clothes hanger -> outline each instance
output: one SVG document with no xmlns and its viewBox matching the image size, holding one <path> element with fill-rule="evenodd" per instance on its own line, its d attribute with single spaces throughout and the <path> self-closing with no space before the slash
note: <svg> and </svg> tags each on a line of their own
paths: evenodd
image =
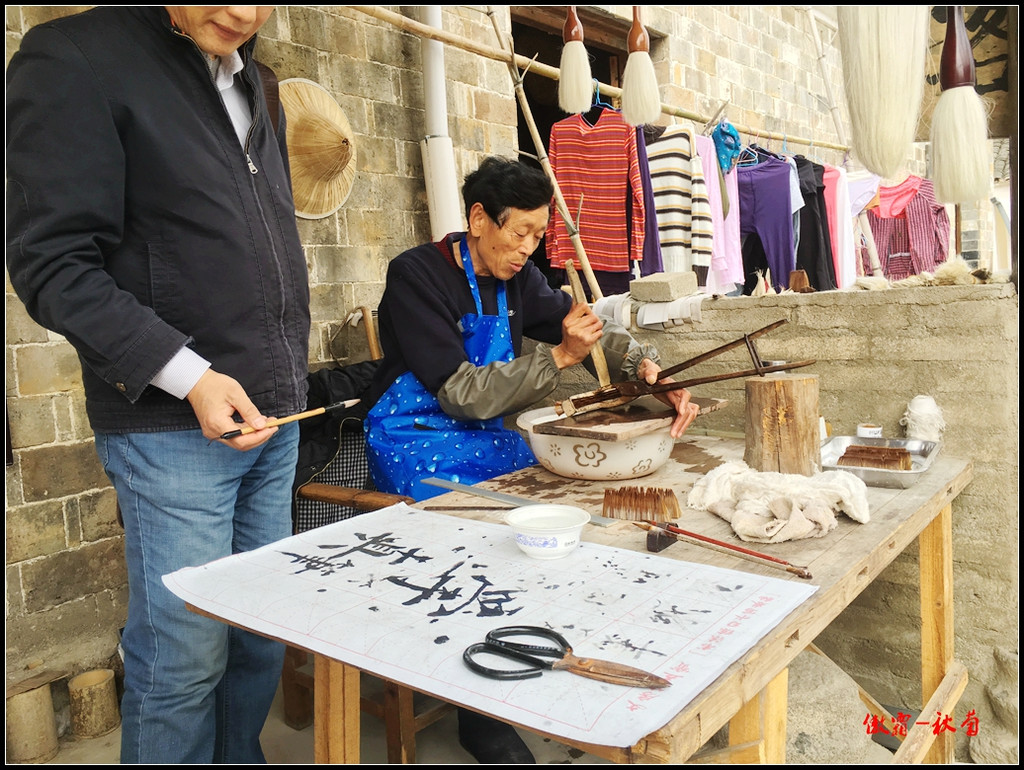
<svg viewBox="0 0 1024 770">
<path fill-rule="evenodd" d="M 592 107 L 602 107 L 611 109 L 615 109 L 613 105 L 601 100 L 600 82 L 596 79 L 594 79 L 595 89 Z"/>
<path fill-rule="evenodd" d="M 758 164 L 761 160 L 761 158 L 757 151 L 757 140 L 759 137 L 759 132 L 752 140 L 750 144 L 741 148 L 736 163 L 737 166 L 748 167 Z"/>
</svg>

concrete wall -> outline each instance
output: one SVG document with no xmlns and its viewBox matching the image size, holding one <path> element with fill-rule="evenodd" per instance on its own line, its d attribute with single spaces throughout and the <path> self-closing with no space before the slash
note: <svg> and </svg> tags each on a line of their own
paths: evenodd
<svg viewBox="0 0 1024 770">
<path fill-rule="evenodd" d="M 962 703 L 982 715 L 978 745 L 997 732 L 997 719 L 1016 704 L 1016 619 L 1017 402 L 1017 297 L 1005 286 L 716 300 L 705 303 L 703 323 L 666 333 L 646 332 L 672 361 L 685 358 L 785 315 L 792 323 L 763 345 L 770 357 L 819 359 L 823 414 L 841 431 L 867 418 L 882 422 L 891 433 L 911 396 L 933 394 L 949 422 L 947 452 L 973 456 L 977 478 L 956 504 L 957 644 L 973 681 Z M 32 322 L 6 282 L 6 401 L 14 461 L 6 473 L 7 678 L 12 681 L 41 665 L 73 674 L 116 659 L 117 632 L 124 620 L 127 596 L 114 496 L 97 462 L 85 414 L 77 358 L 68 343 Z M 424 121 L 421 39 L 349 6 L 287 6 L 278 8 L 264 29 L 257 55 L 285 77 L 316 80 L 335 96 L 352 125 L 358 159 L 354 189 L 340 211 L 322 220 L 298 220 L 311 277 L 313 322 L 309 356 L 311 367 L 363 360 L 368 355 L 363 328 L 347 321 L 361 306 L 376 307 L 389 258 L 430 237 L 420 146 Z M 732 122 L 822 142 L 838 142 L 806 17 L 794 6 L 645 6 L 645 23 L 663 36 L 651 49 L 665 101 L 709 117 L 726 98 Z M 895 564 L 820 641 L 837 659 L 894 704 L 920 705 L 914 686 L 914 565 L 910 554 Z M 506 65 L 446 45 L 447 104 L 458 180 L 487 154 L 513 155 L 517 148 L 516 105 Z M 444 6 L 444 30 L 488 47 L 499 47 L 490 20 L 478 7 Z M 84 7 L 6 6 L 6 55 L 8 61 L 26 28 Z M 742 427 L 741 389 L 733 383 L 715 392 L 733 400 L 732 406 L 704 425 L 736 431 Z M 839 55 L 829 30 L 822 29 L 830 85 L 844 113 Z M 630 6 L 599 6 L 607 18 L 629 19 Z M 807 154 L 838 164 L 842 154 L 818 147 Z M 508 6 L 496 7 L 499 27 L 510 28 Z M 923 172 L 924 151 L 919 147 L 908 161 Z M 418 8 L 390 7 L 418 19 Z M 1016 717 L 1009 738 L 1016 752 Z"/>
</svg>

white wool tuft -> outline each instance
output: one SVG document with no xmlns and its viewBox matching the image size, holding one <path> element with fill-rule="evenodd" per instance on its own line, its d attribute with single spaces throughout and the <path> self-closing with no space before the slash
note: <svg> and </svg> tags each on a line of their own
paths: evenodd
<svg viewBox="0 0 1024 770">
<path fill-rule="evenodd" d="M 622 117 L 628 124 L 636 126 L 654 123 L 661 116 L 661 103 L 657 80 L 653 64 L 647 51 L 635 51 L 629 54 L 623 75 L 622 88 Z"/>
<path fill-rule="evenodd" d="M 911 401 L 899 423 L 904 427 L 907 438 L 940 442 L 946 426 L 941 410 L 931 396 L 923 395 L 917 395 Z"/>
<path fill-rule="evenodd" d="M 837 6 L 838 33 L 843 66 L 844 82 L 852 130 L 852 147 L 857 157 L 868 170 L 884 178 L 896 177 L 909 157 L 919 119 L 924 86 L 929 24 L 929 6 L 879 5 L 875 6 Z"/>
<path fill-rule="evenodd" d="M 942 91 L 933 113 L 930 136 L 933 156 L 932 179 L 937 200 L 944 203 L 965 203 L 989 199 L 993 183 L 993 171 L 988 139 L 988 121 L 985 108 L 980 97 L 972 86 L 962 86 Z"/>
<path fill-rule="evenodd" d="M 558 89 L 559 107 L 566 113 L 574 114 L 587 111 L 592 105 L 594 88 L 589 57 L 583 41 L 574 40 L 564 44 L 561 56 Z"/>
</svg>

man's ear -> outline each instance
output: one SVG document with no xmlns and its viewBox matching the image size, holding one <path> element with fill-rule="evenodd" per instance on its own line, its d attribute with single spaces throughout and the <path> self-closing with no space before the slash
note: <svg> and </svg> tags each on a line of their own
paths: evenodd
<svg viewBox="0 0 1024 770">
<path fill-rule="evenodd" d="M 469 234 L 474 237 L 480 237 L 490 218 L 481 203 L 477 202 L 472 205 L 469 213 L 468 228 Z"/>
</svg>

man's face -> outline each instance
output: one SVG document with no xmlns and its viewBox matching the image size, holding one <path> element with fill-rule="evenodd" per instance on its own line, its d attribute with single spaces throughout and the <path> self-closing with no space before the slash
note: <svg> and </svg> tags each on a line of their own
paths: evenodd
<svg viewBox="0 0 1024 770">
<path fill-rule="evenodd" d="M 275 6 L 167 6 L 167 10 L 173 23 L 193 40 L 205 53 L 218 56 L 228 56 L 254 35 L 266 21 L 274 10 Z"/>
<path fill-rule="evenodd" d="M 494 276 L 500 280 L 508 280 L 521 270 L 544 236 L 549 216 L 549 209 L 547 205 L 531 211 L 512 208 L 504 225 L 500 226 L 487 215 L 479 204 L 475 204 L 474 211 L 480 209 L 472 228 L 479 239 L 477 247 L 482 264 L 473 264 L 477 274 Z"/>
</svg>

